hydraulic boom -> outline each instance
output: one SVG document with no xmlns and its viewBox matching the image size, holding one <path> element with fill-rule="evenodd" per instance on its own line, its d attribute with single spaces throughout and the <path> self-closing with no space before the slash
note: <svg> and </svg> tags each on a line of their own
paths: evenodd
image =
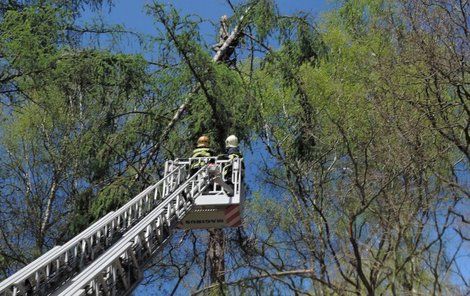
<svg viewBox="0 0 470 296">
<path fill-rule="evenodd" d="M 221 173 L 224 167 L 232 167 L 234 161 L 220 161 L 204 166 L 190 176 L 190 160 L 167 166 L 164 179 L 147 188 L 118 210 L 110 212 L 64 245 L 55 247 L 19 271 L 0 283 L 0 296 L 35 295 L 129 295 L 141 280 L 147 263 L 171 236 L 171 230 L 182 223 L 184 218 L 195 206 L 196 198 L 214 186 L 214 182 L 220 184 L 220 188 L 229 189 L 229 194 L 233 196 L 233 189 L 228 188 Z M 235 167 L 240 167 L 241 159 L 237 159 Z M 241 171 L 237 169 L 232 172 L 241 176 Z M 240 183 L 240 177 L 236 177 L 237 182 Z"/>
</svg>

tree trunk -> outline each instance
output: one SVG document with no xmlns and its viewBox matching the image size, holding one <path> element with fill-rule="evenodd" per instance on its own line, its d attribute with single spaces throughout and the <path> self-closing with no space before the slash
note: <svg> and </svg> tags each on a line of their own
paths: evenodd
<svg viewBox="0 0 470 296">
<path fill-rule="evenodd" d="M 211 267 L 210 276 L 211 285 L 217 283 L 221 284 L 225 282 L 225 272 L 224 249 L 224 234 L 223 229 L 210 229 L 209 232 L 209 237 L 208 256 Z"/>
</svg>

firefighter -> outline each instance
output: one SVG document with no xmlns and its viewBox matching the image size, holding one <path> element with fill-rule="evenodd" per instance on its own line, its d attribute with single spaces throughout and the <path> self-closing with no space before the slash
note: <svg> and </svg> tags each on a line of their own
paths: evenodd
<svg viewBox="0 0 470 296">
<path fill-rule="evenodd" d="M 200 137 L 199 136 L 197 143 L 197 147 L 193 151 L 192 158 L 207 157 L 211 157 L 215 155 L 215 153 L 210 147 L 210 140 L 208 136 L 204 135 Z M 203 165 L 204 167 L 205 162 L 201 160 L 202 161 L 196 161 L 191 164 L 191 170 L 192 174 L 191 175 L 198 171 Z"/>
<path fill-rule="evenodd" d="M 239 144 L 238 139 L 235 135 L 231 135 L 226 139 L 225 143 L 226 149 L 226 156 L 224 157 L 228 157 L 228 159 L 232 160 L 236 158 L 242 158 L 242 155 L 239 150 Z M 231 165 L 226 167 L 225 166 L 223 173 L 224 177 L 228 182 L 230 185 L 232 182 L 232 167 Z M 242 165 L 243 167 L 243 162 Z"/>
<path fill-rule="evenodd" d="M 229 159 L 231 160 L 237 157 L 242 158 L 242 154 L 240 153 L 239 148 L 238 138 L 234 135 L 230 135 L 226 140 L 225 142 L 226 146 L 226 154 L 227 154 Z"/>
</svg>

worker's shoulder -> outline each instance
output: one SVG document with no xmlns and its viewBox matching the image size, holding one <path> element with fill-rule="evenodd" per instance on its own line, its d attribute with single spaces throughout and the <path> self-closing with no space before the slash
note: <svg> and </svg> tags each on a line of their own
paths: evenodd
<svg viewBox="0 0 470 296">
<path fill-rule="evenodd" d="M 237 148 L 229 148 L 227 152 L 228 152 L 229 155 L 234 154 L 241 156 L 242 155 L 239 149 Z"/>
<path fill-rule="evenodd" d="M 213 149 L 205 147 L 198 147 L 200 148 L 195 148 L 193 151 L 214 151 Z"/>
<path fill-rule="evenodd" d="M 214 150 L 213 150 L 209 148 L 197 148 L 193 150 L 193 155 L 198 154 L 200 154 L 205 157 L 214 156 L 215 154 Z"/>
</svg>

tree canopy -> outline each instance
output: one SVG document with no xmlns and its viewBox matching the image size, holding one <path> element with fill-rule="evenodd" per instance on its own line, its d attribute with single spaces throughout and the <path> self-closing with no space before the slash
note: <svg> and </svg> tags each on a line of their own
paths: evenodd
<svg viewBox="0 0 470 296">
<path fill-rule="evenodd" d="M 214 282 L 210 274 L 210 231 L 177 231 L 149 270 L 145 284 L 166 294 L 216 295 L 220 294 L 399 295 L 464 295 L 470 291 L 468 260 L 470 248 L 470 177 L 469 3 L 462 0 L 337 0 L 333 8 L 316 18 L 302 11 L 284 16 L 274 0 L 227 1 L 227 16 L 214 21 L 214 30 L 221 31 L 219 40 L 206 40 L 201 32 L 201 17 L 182 14 L 171 5 L 156 1 L 146 8 L 158 28 L 156 36 L 140 36 L 122 27 L 105 24 L 84 26 L 77 21 L 84 11 L 100 9 L 104 1 L 49 1 L 0 1 L 0 278 L 5 278 L 57 244 L 61 244 L 112 209 L 117 209 L 141 190 L 161 177 L 165 160 L 188 156 L 200 134 L 210 135 L 215 149 L 222 152 L 226 136 L 235 133 L 242 142 L 249 192 L 245 205 L 243 227 L 223 230 L 225 257 L 224 282 Z M 88 35 L 120 38 L 130 34 L 153 50 L 152 59 L 144 53 L 122 53 L 107 45 L 89 44 Z"/>
</svg>

